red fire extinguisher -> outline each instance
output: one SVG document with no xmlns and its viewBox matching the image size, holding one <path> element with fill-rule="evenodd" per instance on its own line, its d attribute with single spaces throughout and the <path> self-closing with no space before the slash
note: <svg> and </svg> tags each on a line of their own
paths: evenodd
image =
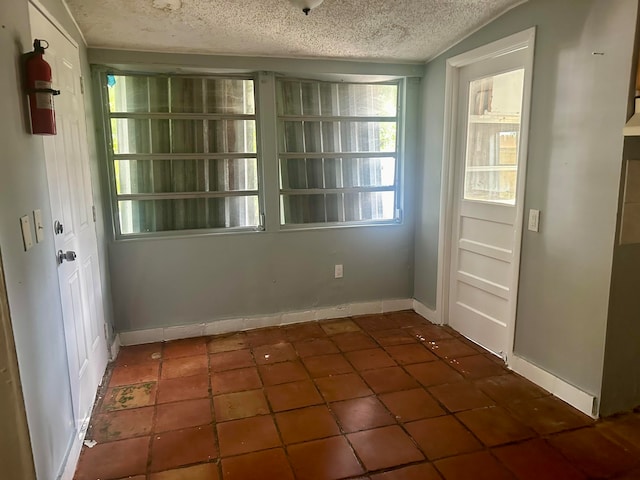
<svg viewBox="0 0 640 480">
<path fill-rule="evenodd" d="M 54 108 L 53 95 L 60 95 L 60 91 L 52 89 L 52 73 L 50 65 L 43 58 L 44 52 L 49 45 L 46 40 L 35 39 L 34 44 L 34 51 L 30 53 L 25 63 L 26 73 L 27 92 L 29 97 L 32 131 L 33 134 L 55 135 L 56 131 L 55 112 Z M 46 46 L 42 45 L 44 42 Z"/>
</svg>

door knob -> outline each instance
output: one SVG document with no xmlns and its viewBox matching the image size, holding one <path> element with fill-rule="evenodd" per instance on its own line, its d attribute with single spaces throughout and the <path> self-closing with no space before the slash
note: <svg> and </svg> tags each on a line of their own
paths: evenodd
<svg viewBox="0 0 640 480">
<path fill-rule="evenodd" d="M 64 252 L 60 249 L 57 254 L 58 265 L 59 264 L 61 264 L 65 261 L 72 262 L 70 261 L 75 261 L 77 257 L 76 253 L 74 251 L 70 251 Z"/>
<path fill-rule="evenodd" d="M 56 220 L 54 223 L 54 231 L 56 235 L 62 234 L 64 232 L 64 228 L 62 223 L 60 221 Z"/>
</svg>

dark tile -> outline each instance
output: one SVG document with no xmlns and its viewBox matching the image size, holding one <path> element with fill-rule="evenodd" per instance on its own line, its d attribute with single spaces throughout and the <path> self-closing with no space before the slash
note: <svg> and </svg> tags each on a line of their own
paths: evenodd
<svg viewBox="0 0 640 480">
<path fill-rule="evenodd" d="M 308 322 L 287 326 L 285 328 L 285 332 L 289 342 L 297 342 L 299 341 L 317 338 L 322 338 L 327 335 L 317 322 Z"/>
<path fill-rule="evenodd" d="M 348 442 L 341 436 L 328 438 L 294 445 L 287 447 L 289 458 L 297 480 L 335 480 L 355 476 L 364 472 Z"/>
<path fill-rule="evenodd" d="M 315 387 L 312 381 L 307 380 L 265 387 L 265 392 L 274 412 L 278 412 L 298 408 L 314 405 L 322 403 L 322 398 Z"/>
<path fill-rule="evenodd" d="M 218 456 L 218 450 L 212 426 L 200 426 L 198 427 L 156 434 L 153 438 L 151 450 L 151 460 L 150 469 L 153 473 L 182 466 L 210 461 Z"/>
<path fill-rule="evenodd" d="M 382 346 L 389 346 L 407 344 L 415 344 L 417 340 L 405 329 L 395 328 L 397 329 L 375 331 L 371 332 L 371 336 Z"/>
<path fill-rule="evenodd" d="M 349 434 L 347 436 L 358 456 L 362 461 L 367 470 L 370 471 L 393 467 L 418 461 L 424 460 L 424 455 L 418 450 L 409 436 L 399 426 L 389 426 L 385 427 Z"/>
<path fill-rule="evenodd" d="M 198 355 L 196 356 L 184 357 L 164 360 L 162 363 L 162 369 L 161 378 L 165 379 L 192 376 L 197 375 L 207 375 L 209 370 L 208 363 L 208 357 L 205 355 Z"/>
<path fill-rule="evenodd" d="M 549 443 L 575 466 L 591 477 L 601 478 L 616 475 L 632 469 L 640 464 L 640 451 L 636 449 L 627 449 L 615 443 L 599 433 L 596 428 L 584 428 L 559 434 L 549 439 Z"/>
<path fill-rule="evenodd" d="M 398 364 L 405 365 L 429 362 L 438 360 L 438 358 L 424 347 L 422 343 L 420 344 L 413 343 L 413 344 L 390 346 L 386 347 L 385 349 Z"/>
<path fill-rule="evenodd" d="M 212 372 L 218 372 L 255 366 L 255 362 L 250 350 L 248 349 L 244 349 L 240 350 L 236 350 L 225 352 L 216 353 L 210 355 L 210 364 Z"/>
<path fill-rule="evenodd" d="M 276 480 L 294 480 L 294 476 L 283 449 L 279 448 L 270 450 L 261 451 L 224 459 L 222 461 L 222 470 L 224 480 L 246 480 L 253 479 Z"/>
<path fill-rule="evenodd" d="M 245 368 L 215 373 L 211 375 L 212 390 L 214 395 L 257 389 L 263 387 L 256 367 Z"/>
<path fill-rule="evenodd" d="M 246 334 L 241 332 L 229 335 L 211 337 L 207 343 L 207 349 L 209 353 L 216 353 L 247 349 L 249 345 L 246 338 Z"/>
<path fill-rule="evenodd" d="M 490 453 L 483 451 L 440 460 L 435 462 L 435 466 L 443 475 L 446 480 L 466 479 L 481 480 L 513 480 L 514 476 L 499 463 Z"/>
<path fill-rule="evenodd" d="M 532 428 L 540 434 L 544 435 L 581 427 L 589 425 L 594 422 L 592 419 L 581 413 L 562 401 L 555 397 L 549 396 L 539 398 L 507 405 L 508 410 L 519 420 L 526 425 Z"/>
<path fill-rule="evenodd" d="M 209 375 L 195 375 L 197 376 L 182 377 L 160 380 L 158 387 L 157 403 L 165 403 L 191 399 L 200 398 L 204 398 L 209 396 Z"/>
<path fill-rule="evenodd" d="M 135 385 L 109 388 L 106 393 L 102 405 L 102 411 L 111 411 L 142 407 L 152 405 L 155 403 L 157 383 L 153 382 Z"/>
<path fill-rule="evenodd" d="M 294 343 L 294 347 L 300 357 L 305 357 L 329 354 L 339 353 L 339 351 L 335 344 L 330 340 L 326 338 L 316 338 L 314 339 L 306 340 Z"/>
<path fill-rule="evenodd" d="M 371 480 L 439 480 L 442 478 L 432 464 L 428 463 L 421 463 L 421 464 L 404 467 L 371 476 Z"/>
<path fill-rule="evenodd" d="M 443 416 L 434 418 L 422 420 L 406 424 L 405 427 L 410 434 L 430 460 L 466 453 L 478 450 L 482 448 L 482 446 L 469 431 L 462 426 L 453 416 Z"/>
<path fill-rule="evenodd" d="M 605 436 L 616 443 L 626 448 L 631 449 L 635 448 L 640 450 L 640 414 L 625 414 L 609 418 L 597 424 L 598 431 Z"/>
<path fill-rule="evenodd" d="M 461 357 L 447 360 L 450 365 L 464 375 L 465 377 L 474 379 L 477 378 L 487 377 L 509 373 L 504 364 L 499 364 L 491 360 L 486 355 L 472 355 L 474 356 Z"/>
<path fill-rule="evenodd" d="M 213 422 L 213 418 L 210 399 L 206 398 L 204 399 L 188 400 L 177 402 L 164 404 L 157 406 L 155 427 L 154 432 L 160 432 L 174 430 L 184 429 L 208 424 Z"/>
<path fill-rule="evenodd" d="M 411 310 L 404 310 L 406 311 L 390 312 L 385 315 L 392 320 L 398 327 L 403 328 L 425 325 L 430 323 L 423 317 L 415 312 Z"/>
<path fill-rule="evenodd" d="M 395 421 L 393 417 L 376 397 L 370 397 L 358 398 L 330 404 L 331 408 L 337 417 L 342 427 L 345 432 L 353 432 L 395 424 Z"/>
<path fill-rule="evenodd" d="M 372 370 L 368 370 L 361 373 L 362 377 L 374 392 L 378 394 L 396 391 L 406 390 L 418 387 L 419 385 L 414 378 L 409 375 L 400 367 L 389 367 Z"/>
<path fill-rule="evenodd" d="M 115 364 L 118 365 L 129 364 L 127 365 L 151 362 L 152 361 L 159 362 L 162 357 L 162 343 L 151 343 L 153 344 L 148 344 L 129 346 L 124 346 L 120 348 Z"/>
<path fill-rule="evenodd" d="M 296 361 L 294 362 L 288 361 L 269 365 L 262 365 L 258 368 L 264 384 L 265 385 L 274 385 L 309 379 L 309 377 L 306 371 L 300 362 Z"/>
<path fill-rule="evenodd" d="M 356 370 L 361 371 L 372 369 L 396 366 L 395 361 L 381 348 L 362 350 L 346 353 L 345 356 L 349 362 L 353 365 Z"/>
<path fill-rule="evenodd" d="M 441 326 L 436 325 L 432 324 L 424 324 L 418 326 L 410 327 L 407 329 L 418 341 L 423 342 L 427 342 L 439 340 L 450 339 L 454 338 L 452 334 L 448 333 L 446 329 Z"/>
<path fill-rule="evenodd" d="M 298 357 L 290 343 L 279 343 L 277 344 L 273 344 L 260 346 L 253 349 L 255 360 L 258 365 L 262 365 L 294 360 Z"/>
<path fill-rule="evenodd" d="M 370 332 L 378 330 L 387 330 L 392 329 L 397 327 L 398 325 L 393 318 L 383 314 L 374 314 L 372 315 L 365 315 L 361 316 L 353 317 L 354 322 L 358 324 L 363 330 Z"/>
<path fill-rule="evenodd" d="M 319 389 L 326 401 L 332 402 L 371 395 L 373 393 L 356 373 L 347 374 L 318 378 L 314 380 Z"/>
<path fill-rule="evenodd" d="M 340 434 L 340 430 L 334 419 L 325 405 L 304 408 L 276 414 L 276 421 L 285 444 L 297 443 L 338 435 Z"/>
<path fill-rule="evenodd" d="M 510 404 L 516 402 L 534 399 L 549 395 L 550 394 L 531 382 L 515 374 L 509 374 L 507 375 L 502 375 L 487 377 L 480 379 L 475 382 L 476 386 L 478 387 L 498 403 L 502 405 Z"/>
<path fill-rule="evenodd" d="M 462 382 L 436 386 L 429 388 L 430 393 L 450 411 L 454 412 L 491 406 L 495 403 L 471 383 Z"/>
<path fill-rule="evenodd" d="M 378 347 L 377 343 L 367 334 L 360 332 L 353 332 L 349 333 L 344 333 L 332 336 L 331 338 L 342 352 L 349 352 L 359 350 L 369 349 Z"/>
<path fill-rule="evenodd" d="M 149 476 L 149 480 L 220 480 L 220 478 L 217 465 L 213 463 L 204 463 L 198 465 L 176 469 L 168 470 L 162 472 L 154 473 Z"/>
<path fill-rule="evenodd" d="M 342 354 L 330 354 L 303 358 L 303 362 L 309 372 L 313 378 L 349 373 L 354 371 L 350 363 L 346 360 Z"/>
<path fill-rule="evenodd" d="M 216 421 L 221 422 L 249 417 L 254 416 L 268 414 L 269 408 L 262 389 L 232 393 L 216 396 L 213 398 Z"/>
<path fill-rule="evenodd" d="M 279 328 L 270 328 L 251 330 L 246 333 L 247 343 L 253 348 L 268 345 L 273 345 L 287 342 L 286 334 L 284 330 Z"/>
<path fill-rule="evenodd" d="M 184 357 L 198 355 L 203 355 L 207 353 L 207 337 L 198 337 L 196 338 L 190 338 L 171 341 L 164 343 L 163 356 L 164 359 Z"/>
<path fill-rule="evenodd" d="M 88 480 L 121 478 L 145 473 L 146 469 L 149 447 L 149 437 L 140 437 L 106 443 L 99 443 L 92 448 L 83 448 L 74 480 Z"/>
<path fill-rule="evenodd" d="M 159 363 L 156 361 L 149 361 L 144 363 L 126 364 L 120 364 L 115 366 L 109 383 L 109 387 L 114 387 L 127 385 L 131 385 L 149 382 L 154 382 L 158 381 L 159 369 Z"/>
<path fill-rule="evenodd" d="M 217 425 L 218 435 L 220 446 L 220 453 L 222 457 L 232 456 L 281 446 L 280 440 L 275 425 L 271 416 L 258 416 L 254 417 L 221 423 Z"/>
<path fill-rule="evenodd" d="M 586 476 L 570 464 L 565 458 L 552 448 L 543 439 L 536 439 L 525 442 L 494 449 L 493 453 L 501 463 L 514 473 L 519 480 L 557 479 L 562 480 L 585 480 Z"/>
<path fill-rule="evenodd" d="M 445 340 L 438 340 L 426 342 L 426 347 L 430 349 L 436 355 L 444 359 L 450 359 L 473 355 L 477 355 L 479 353 L 475 349 L 469 346 L 465 343 L 457 339 L 447 339 Z"/>
<path fill-rule="evenodd" d="M 504 409 L 500 407 L 489 407 L 461 412 L 456 415 L 461 422 L 487 446 L 492 447 L 503 444 L 524 440 L 535 436 L 535 432 L 518 421 L 514 418 Z"/>
<path fill-rule="evenodd" d="M 411 390 L 389 393 L 380 396 L 380 400 L 385 404 L 398 421 L 406 422 L 443 415 L 446 413 L 433 398 L 433 397 L 421 388 Z"/>
<path fill-rule="evenodd" d="M 430 386 L 451 383 L 463 381 L 463 377 L 457 372 L 442 361 L 433 362 L 414 364 L 405 366 L 405 370 L 424 386 L 428 387 Z"/>
<path fill-rule="evenodd" d="M 148 436 L 151 432 L 154 413 L 154 407 L 138 408 L 94 415 L 87 437 L 100 443 L 102 443 L 134 437 L 143 436 Z"/>
<path fill-rule="evenodd" d="M 361 330 L 359 326 L 350 319 L 340 319 L 338 320 L 333 320 L 323 321 L 319 324 L 326 334 L 330 336 L 350 332 L 360 332 Z"/>
</svg>

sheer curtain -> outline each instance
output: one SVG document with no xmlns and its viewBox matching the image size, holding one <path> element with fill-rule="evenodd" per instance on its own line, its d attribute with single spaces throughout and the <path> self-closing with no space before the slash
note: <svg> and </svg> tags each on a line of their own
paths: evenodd
<svg viewBox="0 0 640 480">
<path fill-rule="evenodd" d="M 286 224 L 352 222 L 394 219 L 395 205 L 397 157 L 397 116 L 398 84 L 356 84 L 319 82 L 289 79 L 281 79 L 278 83 L 278 106 L 280 135 L 281 223 Z"/>
<path fill-rule="evenodd" d="M 109 103 L 113 166 L 121 234 L 183 230 L 242 227 L 255 227 L 259 222 L 254 86 L 252 79 L 166 76 L 116 75 L 108 77 Z"/>
</svg>

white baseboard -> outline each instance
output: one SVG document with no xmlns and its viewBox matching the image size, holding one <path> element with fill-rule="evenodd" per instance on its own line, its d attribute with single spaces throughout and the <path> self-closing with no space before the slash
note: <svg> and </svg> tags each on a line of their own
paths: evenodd
<svg viewBox="0 0 640 480">
<path fill-rule="evenodd" d="M 383 313 L 413 309 L 414 300 L 410 299 L 391 299 L 342 305 L 299 311 L 287 312 L 263 316 L 246 317 L 226 319 L 205 323 L 132 331 L 119 332 L 118 336 L 119 344 L 126 346 L 195 337 L 221 334 L 267 327 L 286 325 L 335 318 L 342 318 L 357 315 Z"/>
<path fill-rule="evenodd" d="M 413 300 L 412 305 L 412 309 L 417 313 L 427 320 L 437 325 L 442 325 L 442 322 L 440 316 L 437 311 L 433 310 L 420 302 L 414 299 Z"/>
<path fill-rule="evenodd" d="M 112 361 L 116 359 L 118 355 L 121 346 L 119 334 L 116 333 L 109 352 L 110 354 L 110 361 Z"/>
<path fill-rule="evenodd" d="M 512 370 L 538 385 L 592 418 L 598 418 L 598 403 L 596 397 L 583 391 L 550 373 L 540 368 L 526 360 L 514 354 L 508 361 L 508 367 Z"/>
</svg>

